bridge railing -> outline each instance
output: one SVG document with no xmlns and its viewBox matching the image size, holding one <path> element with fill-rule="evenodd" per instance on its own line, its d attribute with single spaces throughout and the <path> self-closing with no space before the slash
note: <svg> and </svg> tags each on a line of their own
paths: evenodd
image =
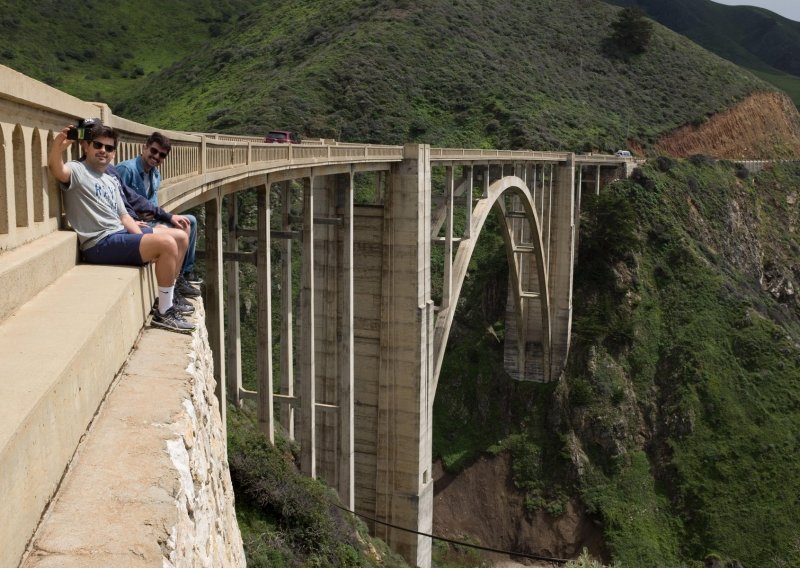
<svg viewBox="0 0 800 568">
<path fill-rule="evenodd" d="M 61 227 L 61 196 L 57 184 L 47 171 L 47 157 L 54 135 L 64 127 L 80 118 L 97 117 L 120 132 L 116 162 L 138 156 L 147 136 L 152 133 L 153 127 L 115 116 L 107 105 L 82 101 L 6 67 L 0 66 L 0 251 L 14 248 Z M 288 169 L 326 163 L 346 163 L 398 161 L 403 158 L 404 146 L 345 143 L 321 139 L 306 140 L 303 144 L 266 144 L 261 137 L 252 136 L 161 131 L 173 141 L 170 157 L 160 167 L 165 186 L 174 186 L 168 206 L 186 206 L 180 195 L 192 189 L 186 181 L 193 177 L 226 170 L 238 171 L 245 167 L 271 169 L 284 162 Z M 483 149 L 430 148 L 430 159 L 435 162 L 446 162 L 531 160 L 554 162 L 565 162 L 572 154 L 565 152 L 516 151 Z M 621 162 L 625 159 L 612 156 L 576 156 L 576 162 Z M 66 156 L 69 160 L 76 151 L 72 147 Z"/>
<path fill-rule="evenodd" d="M 505 160 L 512 159 L 544 161 L 565 161 L 570 157 L 570 152 L 551 152 L 527 150 L 507 150 L 485 149 L 441 148 L 431 148 L 430 155 L 431 161 L 445 161 L 452 160 L 461 161 L 468 160 L 483 161 L 495 159 L 501 159 Z"/>
</svg>

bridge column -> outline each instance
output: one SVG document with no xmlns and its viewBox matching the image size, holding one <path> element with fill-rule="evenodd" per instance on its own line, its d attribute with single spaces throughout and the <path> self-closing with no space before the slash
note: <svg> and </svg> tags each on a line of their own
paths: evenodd
<svg viewBox="0 0 800 568">
<path fill-rule="evenodd" d="M 239 262 L 230 260 L 226 265 L 227 280 L 226 299 L 227 334 L 225 334 L 226 354 L 227 393 L 236 407 L 241 406 L 241 395 L 242 379 L 241 356 L 240 309 L 239 278 Z M 238 200 L 236 194 L 231 194 L 229 198 L 230 202 L 228 208 L 228 237 L 227 250 L 231 252 L 238 252 L 238 240 L 237 236 L 238 224 Z"/>
<path fill-rule="evenodd" d="M 595 195 L 599 195 L 600 191 L 601 181 L 601 166 L 598 164 L 596 167 L 595 189 Z"/>
<path fill-rule="evenodd" d="M 384 205 L 380 355 L 376 451 L 377 470 L 375 515 L 379 520 L 422 532 L 430 532 L 432 524 L 433 484 L 431 473 L 433 340 L 433 310 L 430 298 L 430 188 L 429 145 L 405 145 L 403 162 L 392 166 L 389 186 Z M 431 540 L 425 537 L 376 523 L 375 532 L 413 565 L 428 568 L 431 560 Z"/>
<path fill-rule="evenodd" d="M 575 164 L 574 153 L 568 159 L 565 163 L 560 163 L 554 168 L 555 178 L 551 177 L 552 197 L 549 217 L 551 221 L 548 262 L 549 266 L 549 290 L 551 297 L 551 380 L 556 380 L 565 364 L 570 341 L 572 310 L 572 293 L 574 258 L 575 232 Z"/>
<path fill-rule="evenodd" d="M 216 383 L 215 394 L 218 399 L 223 431 L 226 427 L 226 387 L 224 331 L 223 270 L 223 234 L 221 205 L 222 201 L 222 195 L 218 190 L 216 198 L 206 202 L 205 206 L 206 226 L 205 238 L 206 242 L 206 254 L 205 258 L 206 272 L 205 308 L 209 343 L 213 353 L 214 375 Z"/>
<path fill-rule="evenodd" d="M 257 341 L 256 364 L 258 387 L 258 398 L 257 413 L 259 429 L 274 443 L 273 375 L 272 358 L 272 315 L 271 276 L 271 248 L 270 227 L 271 211 L 269 199 L 270 183 L 257 187 L 257 260 L 256 264 L 257 278 L 256 284 L 258 301 L 257 322 Z"/>
<path fill-rule="evenodd" d="M 314 259 L 314 193 L 313 188 L 315 180 L 313 174 L 312 177 L 303 179 L 303 218 L 300 305 L 301 317 L 299 353 L 300 353 L 299 375 L 300 395 L 300 421 L 299 430 L 300 452 L 300 464 L 302 473 L 316 479 L 316 391 L 315 316 Z"/>
<path fill-rule="evenodd" d="M 341 299 L 339 343 L 339 429 L 340 433 L 339 448 L 339 496 L 345 506 L 354 511 L 355 505 L 355 473 L 354 362 L 354 271 L 353 267 L 354 235 L 353 199 L 354 193 L 354 170 L 352 166 L 343 189 L 342 211 L 343 221 L 341 267 Z"/>
<path fill-rule="evenodd" d="M 288 434 L 290 441 L 295 439 L 294 365 L 293 342 L 293 309 L 292 286 L 292 238 L 283 238 L 281 262 L 281 312 L 280 381 L 281 388 L 280 407 L 280 423 Z M 281 185 L 281 231 L 287 234 L 291 228 L 289 219 L 291 207 L 291 181 L 283 181 Z"/>
</svg>

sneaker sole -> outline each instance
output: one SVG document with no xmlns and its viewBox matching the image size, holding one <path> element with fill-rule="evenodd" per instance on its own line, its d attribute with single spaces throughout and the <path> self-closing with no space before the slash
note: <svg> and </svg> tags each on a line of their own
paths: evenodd
<svg viewBox="0 0 800 568">
<path fill-rule="evenodd" d="M 150 322 L 151 326 L 155 326 L 164 329 L 175 332 L 189 335 L 196 330 L 196 328 L 186 329 L 177 328 L 166 324 L 153 318 Z"/>
</svg>

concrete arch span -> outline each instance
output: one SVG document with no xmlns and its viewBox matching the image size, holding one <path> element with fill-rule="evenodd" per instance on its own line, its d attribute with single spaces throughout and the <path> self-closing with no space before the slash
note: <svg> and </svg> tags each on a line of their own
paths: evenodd
<svg viewBox="0 0 800 568">
<path fill-rule="evenodd" d="M 509 266 L 509 301 L 513 303 L 515 315 L 514 329 L 520 332 L 530 329 L 516 345 L 516 356 L 507 357 L 506 366 L 512 365 L 518 374 L 524 374 L 526 366 L 525 345 L 532 342 L 540 345 L 541 369 L 549 369 L 549 359 L 551 330 L 550 325 L 550 301 L 548 291 L 548 276 L 542 237 L 542 227 L 532 194 L 524 180 L 516 176 L 505 176 L 490 185 L 486 196 L 477 202 L 470 216 L 470 238 L 460 242 L 453 264 L 453 285 L 450 305 L 438 313 L 434 329 L 434 377 L 432 393 L 435 396 L 447 341 L 468 267 L 485 222 L 493 210 L 501 218 L 502 233 Z M 529 324 L 532 319 L 534 324 L 532 328 Z"/>
</svg>

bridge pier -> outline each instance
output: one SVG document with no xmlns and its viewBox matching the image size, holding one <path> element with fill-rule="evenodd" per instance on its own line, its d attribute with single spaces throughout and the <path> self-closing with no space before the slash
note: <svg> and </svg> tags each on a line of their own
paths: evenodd
<svg viewBox="0 0 800 568">
<path fill-rule="evenodd" d="M 405 145 L 403 162 L 392 165 L 384 209 L 381 279 L 380 361 L 377 382 L 378 388 L 375 502 L 375 516 L 382 521 L 426 533 L 430 532 L 432 525 L 433 495 L 432 462 L 433 305 L 430 299 L 430 170 L 428 166 L 429 147 L 425 145 Z M 415 566 L 430 567 L 431 543 L 429 538 L 377 524 L 373 530 Z"/>
</svg>

